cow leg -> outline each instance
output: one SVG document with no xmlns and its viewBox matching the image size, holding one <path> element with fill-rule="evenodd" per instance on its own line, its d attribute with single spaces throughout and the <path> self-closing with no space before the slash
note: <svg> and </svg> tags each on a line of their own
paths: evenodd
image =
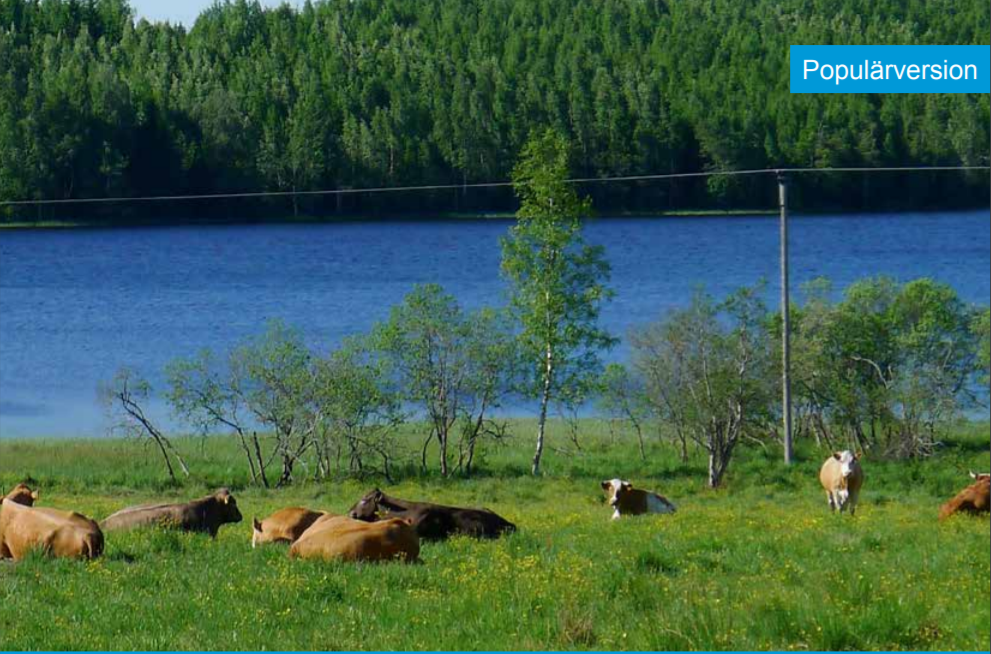
<svg viewBox="0 0 991 654">
<path fill-rule="evenodd" d="M 839 510 L 841 514 L 846 511 L 848 506 L 849 498 L 849 491 L 840 491 L 837 493 L 838 499 Z"/>
<path fill-rule="evenodd" d="M 837 509 L 836 503 L 832 492 L 827 492 L 827 499 L 830 511 L 835 513 Z"/>
</svg>

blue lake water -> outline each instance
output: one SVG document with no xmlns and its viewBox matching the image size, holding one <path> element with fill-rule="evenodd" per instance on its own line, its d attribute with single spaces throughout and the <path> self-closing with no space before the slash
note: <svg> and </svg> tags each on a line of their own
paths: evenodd
<svg viewBox="0 0 991 654">
<path fill-rule="evenodd" d="M 136 229 L 7 231 L 0 234 L 0 437 L 99 436 L 108 424 L 95 398 L 98 384 L 124 365 L 136 368 L 161 387 L 161 370 L 172 357 L 192 355 L 205 347 L 224 352 L 243 339 L 261 332 L 269 319 L 279 318 L 299 327 L 314 346 L 329 349 L 343 337 L 366 330 L 418 283 L 440 283 L 469 307 L 500 303 L 505 289 L 499 275 L 499 240 L 511 223 L 495 220 L 472 222 L 372 222 L 325 225 L 188 227 Z M 603 313 L 603 324 L 618 336 L 686 302 L 700 284 L 717 296 L 766 278 L 768 299 L 773 302 L 778 294 L 778 224 L 773 217 L 729 217 L 725 218 L 603 219 L 588 224 L 588 240 L 604 245 L 612 265 L 616 298 Z M 839 288 L 861 277 L 884 274 L 903 281 L 926 276 L 951 284 L 968 301 L 987 305 L 991 291 L 991 213 L 983 212 L 795 217 L 792 223 L 792 267 L 794 287 L 820 276 L 830 277 Z M 622 360 L 627 354 L 622 345 L 611 356 Z"/>
</svg>

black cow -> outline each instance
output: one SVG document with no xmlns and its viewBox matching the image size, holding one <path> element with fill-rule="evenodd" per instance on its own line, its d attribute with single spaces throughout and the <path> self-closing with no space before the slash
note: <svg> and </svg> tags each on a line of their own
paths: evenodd
<svg viewBox="0 0 991 654">
<path fill-rule="evenodd" d="M 379 489 L 375 489 L 367 494 L 350 509 L 348 514 L 352 519 L 373 522 L 379 519 L 379 512 L 383 510 L 390 519 L 396 517 L 411 519 L 419 537 L 424 540 L 444 540 L 455 535 L 461 535 L 482 539 L 494 539 L 517 531 L 514 525 L 488 509 L 462 508 L 419 502 L 411 502 L 388 496 Z"/>
</svg>

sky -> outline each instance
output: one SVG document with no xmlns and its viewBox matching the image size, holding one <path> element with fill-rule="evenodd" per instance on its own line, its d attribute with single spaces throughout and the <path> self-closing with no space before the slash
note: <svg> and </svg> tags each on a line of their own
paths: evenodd
<svg viewBox="0 0 991 654">
<path fill-rule="evenodd" d="M 150 21 L 168 21 L 174 23 L 181 23 L 188 28 L 192 26 L 199 13 L 213 4 L 213 0 L 131 0 L 130 4 L 134 8 L 137 18 L 144 18 Z M 280 5 L 285 0 L 260 0 L 262 6 L 273 7 Z M 294 0 L 290 0 L 288 4 L 295 5 L 299 4 Z"/>
</svg>

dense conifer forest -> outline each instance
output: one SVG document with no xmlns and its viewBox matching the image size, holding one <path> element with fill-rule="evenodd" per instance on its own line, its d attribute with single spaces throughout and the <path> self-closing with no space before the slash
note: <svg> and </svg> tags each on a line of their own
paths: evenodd
<svg viewBox="0 0 991 654">
<path fill-rule="evenodd" d="M 0 0 L 0 200 L 282 191 L 432 184 L 460 184 L 507 179 L 527 137 L 537 129 L 553 127 L 571 139 L 573 174 L 588 177 L 752 168 L 915 165 L 987 165 L 989 157 L 989 99 L 987 95 L 790 95 L 788 85 L 789 44 L 989 44 L 987 0 L 328 0 L 272 9 L 241 0 L 216 4 L 188 28 L 139 20 L 125 0 Z M 371 196 L 307 197 L 178 204 L 0 208 L 1 220 L 108 219 L 135 220 L 153 214 L 271 216 L 514 210 L 510 189 Z M 988 174 L 841 174 L 797 178 L 793 195 L 797 207 L 809 210 L 913 209 L 986 205 L 989 191 Z M 776 195 L 768 178 L 587 185 L 599 212 L 772 207 Z"/>
</svg>

